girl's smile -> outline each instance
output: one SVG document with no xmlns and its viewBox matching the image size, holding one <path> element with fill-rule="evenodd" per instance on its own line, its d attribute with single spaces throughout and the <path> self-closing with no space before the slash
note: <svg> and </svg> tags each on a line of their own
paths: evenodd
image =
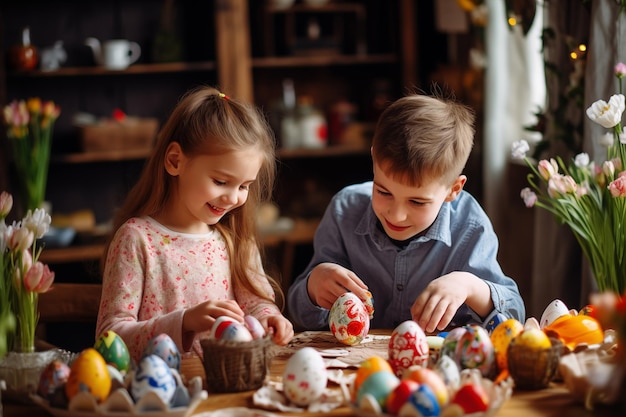
<svg viewBox="0 0 626 417">
<path fill-rule="evenodd" d="M 217 223 L 229 212 L 243 205 L 247 200 L 250 187 L 256 179 L 262 163 L 262 158 L 258 149 L 254 147 L 224 152 L 217 154 L 202 154 L 195 156 L 188 156 L 184 154 L 177 143 L 171 143 L 166 159 L 166 166 L 168 173 L 176 178 L 175 196 L 161 214 L 157 220 L 171 229 L 189 233 L 206 233 L 209 226 Z"/>
</svg>

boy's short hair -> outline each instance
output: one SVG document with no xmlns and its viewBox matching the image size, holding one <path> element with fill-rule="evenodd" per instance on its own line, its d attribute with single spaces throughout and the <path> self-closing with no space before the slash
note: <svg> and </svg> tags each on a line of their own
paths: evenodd
<svg viewBox="0 0 626 417">
<path fill-rule="evenodd" d="M 399 181 L 415 186 L 420 185 L 425 181 L 439 181 L 446 185 L 451 184 L 462 172 L 469 157 L 473 144 L 475 131 L 474 127 L 475 115 L 473 110 L 453 99 L 419 94 L 413 94 L 401 98 L 389 105 L 381 115 L 377 124 L 373 139 L 372 150 L 373 159 L 387 174 Z"/>
</svg>

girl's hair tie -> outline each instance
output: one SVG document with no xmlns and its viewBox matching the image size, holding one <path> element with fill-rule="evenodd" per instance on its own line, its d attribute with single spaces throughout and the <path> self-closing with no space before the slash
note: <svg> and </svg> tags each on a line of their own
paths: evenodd
<svg viewBox="0 0 626 417">
<path fill-rule="evenodd" d="M 229 99 L 229 97 L 223 93 L 220 93 L 218 94 L 220 98 L 223 98 L 227 100 Z"/>
</svg>

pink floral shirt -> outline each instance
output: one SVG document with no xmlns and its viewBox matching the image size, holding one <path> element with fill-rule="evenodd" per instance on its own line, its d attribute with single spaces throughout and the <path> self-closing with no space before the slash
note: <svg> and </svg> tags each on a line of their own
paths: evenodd
<svg viewBox="0 0 626 417">
<path fill-rule="evenodd" d="M 182 329 L 183 314 L 185 309 L 209 300 L 236 299 L 246 315 L 252 315 L 259 319 L 272 314 L 280 314 L 278 307 L 242 288 L 234 290 L 231 282 L 230 265 L 225 242 L 220 233 L 213 228 L 206 234 L 188 234 L 171 231 L 149 217 L 130 219 L 116 232 L 109 249 L 104 272 L 102 295 L 96 331 L 97 336 L 110 329 L 122 337 L 134 359 L 139 359 L 148 341 L 157 334 L 166 333 L 173 339 L 182 354 L 192 349 L 187 340 L 183 340 Z M 273 299 L 274 292 L 264 275 L 254 277 Z M 194 335 L 193 350 L 201 352 L 199 341 L 206 333 Z M 261 265 L 260 254 L 257 260 Z"/>
</svg>

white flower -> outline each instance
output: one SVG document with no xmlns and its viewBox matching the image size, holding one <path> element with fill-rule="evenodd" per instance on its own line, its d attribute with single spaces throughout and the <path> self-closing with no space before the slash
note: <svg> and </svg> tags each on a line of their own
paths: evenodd
<svg viewBox="0 0 626 417">
<path fill-rule="evenodd" d="M 516 159 L 524 159 L 526 156 L 526 152 L 528 152 L 530 148 L 528 142 L 524 140 L 518 140 L 520 141 L 515 141 L 512 145 L 512 157 Z"/>
<path fill-rule="evenodd" d="M 587 116 L 593 121 L 601 125 L 606 128 L 612 128 L 621 122 L 621 118 L 626 106 L 624 94 L 616 94 L 611 97 L 608 103 L 603 100 L 599 100 L 593 103 L 586 111 Z"/>
<path fill-rule="evenodd" d="M 22 222 L 23 226 L 27 228 L 32 231 L 36 239 L 43 237 L 48 231 L 51 223 L 51 217 L 44 209 L 38 208 L 33 211 L 29 210 L 26 215 Z"/>
<path fill-rule="evenodd" d="M 575 156 L 574 162 L 575 166 L 582 169 L 586 168 L 589 165 L 590 161 L 589 155 L 586 153 L 581 153 Z"/>
</svg>

